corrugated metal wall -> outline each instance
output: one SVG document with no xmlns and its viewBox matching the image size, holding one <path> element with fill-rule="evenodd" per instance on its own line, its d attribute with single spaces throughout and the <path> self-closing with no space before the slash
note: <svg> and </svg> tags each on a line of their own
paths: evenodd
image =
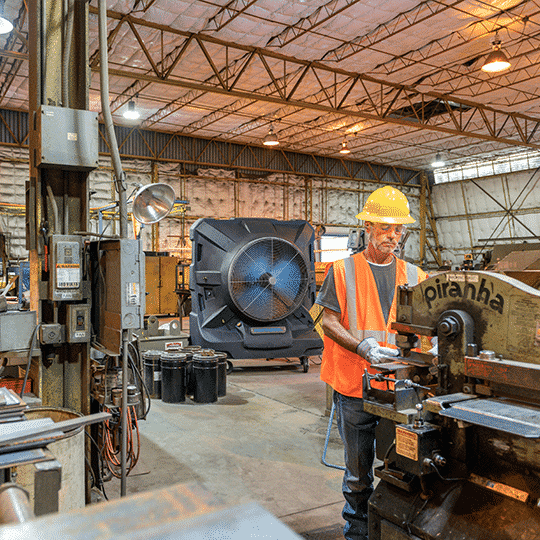
<svg viewBox="0 0 540 540">
<path fill-rule="evenodd" d="M 183 163 L 157 162 L 156 167 L 156 181 L 170 184 L 174 189 L 178 200 L 188 200 L 189 206 L 185 213 L 177 212 L 158 225 L 159 243 L 157 250 L 174 252 L 184 256 L 189 253 L 189 227 L 199 217 L 213 217 L 219 219 L 228 219 L 234 217 L 265 217 L 283 220 L 296 219 L 305 219 L 314 224 L 324 223 L 338 227 L 346 233 L 358 225 L 355 215 L 359 212 L 369 194 L 377 186 L 370 182 L 346 181 L 334 182 L 322 178 L 287 174 L 274 174 L 249 178 L 238 178 L 234 172 L 229 170 L 199 168 L 196 174 L 185 174 Z M 0 186 L 0 203 L 11 203 L 24 204 L 25 183 L 28 177 L 27 151 L 0 147 L 0 156 L 2 179 Z M 90 174 L 91 208 L 96 209 L 109 205 L 117 199 L 114 187 L 112 167 L 109 158 L 101 157 L 99 168 Z M 4 206 L 0 219 L 0 229 L 10 235 L 10 256 L 26 258 L 24 209 L 19 208 L 18 215 Z M 122 163 L 127 176 L 128 196 L 136 189 L 137 184 L 148 184 L 152 182 L 152 161 L 123 159 Z M 116 219 L 108 219 L 111 211 L 102 213 L 106 235 L 118 233 L 118 223 Z M 419 215 L 418 188 L 402 188 L 409 196 L 413 213 Z M 147 226 L 141 233 L 145 250 L 153 250 L 152 226 Z M 92 213 L 90 231 L 99 232 L 98 210 Z M 418 243 L 411 239 L 407 255 L 414 258 L 418 256 Z"/>
<path fill-rule="evenodd" d="M 443 248 L 443 257 L 458 265 L 463 261 L 465 253 L 473 253 L 478 264 L 482 259 L 482 254 L 494 246 L 505 242 L 512 243 L 513 239 L 525 239 L 529 242 L 539 241 L 534 238 L 540 231 L 540 191 L 538 187 L 540 176 L 533 171 L 523 171 L 514 173 L 464 181 L 439 184 L 432 188 L 432 197 L 440 243 Z"/>
<path fill-rule="evenodd" d="M 188 251 L 189 226 L 200 217 L 227 219 L 234 217 L 265 217 L 284 220 L 305 219 L 314 224 L 332 225 L 346 232 L 359 224 L 355 217 L 370 192 L 381 183 L 407 184 L 404 191 L 410 195 L 413 210 L 418 216 L 419 171 L 411 170 L 263 148 L 120 127 L 116 127 L 117 139 L 128 184 L 128 196 L 138 185 L 152 183 L 152 166 L 156 167 L 154 180 L 172 185 L 178 199 L 190 201 L 186 213 L 178 212 L 160 224 L 157 232 L 160 242 L 153 241 L 152 226 L 142 230 L 141 237 L 147 250 L 175 251 L 185 255 Z M 28 178 L 28 116 L 25 112 L 0 110 L 0 154 L 2 178 L 0 189 L 0 229 L 9 235 L 11 257 L 26 257 L 24 209 L 7 207 L 11 204 L 24 205 L 25 182 Z M 102 155 L 99 168 L 90 174 L 91 208 L 97 209 L 109 205 L 117 199 L 110 160 Z M 110 213 L 102 212 L 106 234 L 117 234 L 117 220 L 108 220 Z M 90 228 L 93 233 L 99 231 L 98 210 L 92 214 Z M 107 154 L 108 150 L 102 126 L 100 126 L 100 151 Z M 417 257 L 417 248 L 409 256 Z"/>
</svg>

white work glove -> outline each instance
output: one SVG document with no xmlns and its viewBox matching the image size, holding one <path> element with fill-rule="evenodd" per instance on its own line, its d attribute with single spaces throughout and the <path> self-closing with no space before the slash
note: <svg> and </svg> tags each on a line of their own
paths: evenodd
<svg viewBox="0 0 540 540">
<path fill-rule="evenodd" d="M 438 338 L 437 336 L 433 336 L 435 337 L 431 338 L 431 343 L 432 347 L 428 352 L 433 355 L 436 356 L 438 355 Z"/>
<path fill-rule="evenodd" d="M 378 364 L 387 362 L 387 356 L 398 356 L 400 352 L 396 349 L 380 346 L 375 338 L 369 337 L 361 341 L 357 347 L 356 353 L 367 360 L 371 364 Z"/>
</svg>

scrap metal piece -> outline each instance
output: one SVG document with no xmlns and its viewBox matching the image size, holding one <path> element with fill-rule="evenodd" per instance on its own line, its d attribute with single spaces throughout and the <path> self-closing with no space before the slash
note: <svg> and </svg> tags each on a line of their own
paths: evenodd
<svg viewBox="0 0 540 540">
<path fill-rule="evenodd" d="M 9 430 L 4 430 L 4 434 L 0 434 L 0 448 L 19 442 L 29 441 L 34 440 L 41 436 L 54 434 L 56 432 L 62 431 L 66 433 L 73 431 L 81 427 L 106 420 L 113 416 L 109 413 L 101 412 L 82 417 L 58 422 L 38 427 L 25 428 L 21 426 L 18 426 L 23 429 L 12 430 L 10 433 Z"/>
<path fill-rule="evenodd" d="M 463 421 L 474 425 L 478 425 L 516 435 L 529 439 L 540 439 L 540 409 L 522 404 L 516 405 L 501 399 L 489 398 L 457 403 L 446 409 L 439 411 L 439 415 Z"/>
<path fill-rule="evenodd" d="M 486 355 L 482 356 L 482 350 L 479 357 L 473 357 L 465 356 L 464 361 L 464 374 L 468 376 L 493 382 L 533 390 L 540 388 L 540 365 L 504 359 L 500 359 Z"/>
<path fill-rule="evenodd" d="M 469 476 L 469 481 L 493 491 L 525 503 L 529 501 L 530 494 L 524 491 L 505 484 L 481 477 L 473 473 Z"/>
</svg>

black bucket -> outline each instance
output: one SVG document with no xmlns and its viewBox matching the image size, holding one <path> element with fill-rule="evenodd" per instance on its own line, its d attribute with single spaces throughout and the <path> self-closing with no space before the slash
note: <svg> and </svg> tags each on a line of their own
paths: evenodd
<svg viewBox="0 0 540 540">
<path fill-rule="evenodd" d="M 218 359 L 218 397 L 222 397 L 226 396 L 227 380 L 227 353 L 221 352 L 216 352 L 215 354 Z"/>
<path fill-rule="evenodd" d="M 186 397 L 186 377 L 187 355 L 181 352 L 167 352 L 162 355 L 161 360 L 162 384 L 162 401 L 168 403 L 177 403 L 184 402 Z"/>
<path fill-rule="evenodd" d="M 144 381 L 149 393 L 150 398 L 155 399 L 161 399 L 162 382 L 161 363 L 161 357 L 163 353 L 161 351 L 151 350 L 143 353 L 144 377 Z"/>
<path fill-rule="evenodd" d="M 193 400 L 197 403 L 212 403 L 218 401 L 218 359 L 216 355 L 208 352 L 194 354 L 192 365 L 192 378 L 194 383 L 193 394 Z"/>
<path fill-rule="evenodd" d="M 186 371 L 186 394 L 189 396 L 193 396 L 194 390 L 194 378 L 192 374 L 192 365 L 193 355 L 201 350 L 201 346 L 190 345 L 182 348 L 180 352 L 181 352 L 187 355 L 186 362 L 187 362 Z"/>
</svg>

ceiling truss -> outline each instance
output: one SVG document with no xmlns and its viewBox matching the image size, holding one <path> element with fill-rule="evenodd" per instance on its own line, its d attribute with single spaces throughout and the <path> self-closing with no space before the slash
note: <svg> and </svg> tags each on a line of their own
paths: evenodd
<svg viewBox="0 0 540 540">
<path fill-rule="evenodd" d="M 198 92 L 225 95 L 242 100 L 263 101 L 279 105 L 313 110 L 321 113 L 341 115 L 344 122 L 352 124 L 359 120 L 401 125 L 413 130 L 424 130 L 510 145 L 540 149 L 539 126 L 540 120 L 523 114 L 507 112 L 466 100 L 458 100 L 433 92 L 420 92 L 413 87 L 386 82 L 364 75 L 335 68 L 316 62 L 306 62 L 274 52 L 230 43 L 206 36 L 174 31 L 179 45 L 163 61 L 153 57 L 141 41 L 137 30 L 138 26 L 150 26 L 166 33 L 172 30 L 130 16 L 109 12 L 107 16 L 119 22 L 109 37 L 111 47 L 121 26 L 127 23 L 139 42 L 151 68 L 137 72 L 111 67 L 109 71 L 112 76 L 134 79 L 140 84 L 158 84 Z M 178 66 L 189 50 L 192 59 L 196 54 L 198 62 L 205 63 L 213 75 L 202 82 L 177 76 L 173 68 Z M 435 100 L 445 107 L 447 113 L 431 118 L 425 114 L 426 106 Z M 309 88 L 319 88 L 315 93 L 306 94 L 303 88 L 309 78 Z M 265 77 L 254 80 L 251 74 L 254 68 Z M 404 105 L 408 106 L 409 115 L 397 113 Z M 94 55 L 91 65 L 94 70 L 99 69 Z M 163 110 L 176 106 L 169 104 Z M 151 125 L 152 119 L 145 124 Z M 280 118 L 268 118 L 275 121 Z"/>
</svg>

